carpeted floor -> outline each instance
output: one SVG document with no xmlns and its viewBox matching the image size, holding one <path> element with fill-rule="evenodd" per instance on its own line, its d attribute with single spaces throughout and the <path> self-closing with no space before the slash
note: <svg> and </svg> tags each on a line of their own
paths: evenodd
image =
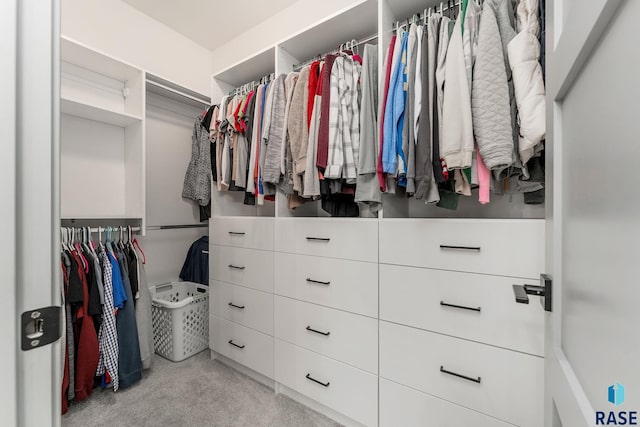
<svg viewBox="0 0 640 427">
<path fill-rule="evenodd" d="M 208 350 L 180 363 L 174 363 L 155 355 L 151 369 L 144 372 L 143 380 L 131 388 L 118 391 L 95 389 L 93 395 L 86 401 L 72 405 L 68 413 L 62 417 L 62 427 L 180 426 L 198 427 L 202 426 L 275 427 L 334 427 L 339 425 L 322 415 L 282 395 L 276 395 L 272 390 L 217 361 L 210 360 Z"/>
</svg>

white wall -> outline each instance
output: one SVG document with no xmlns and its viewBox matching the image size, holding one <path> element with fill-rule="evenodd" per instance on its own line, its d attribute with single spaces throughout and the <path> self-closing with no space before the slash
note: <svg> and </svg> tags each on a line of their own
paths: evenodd
<svg viewBox="0 0 640 427">
<path fill-rule="evenodd" d="M 197 44 L 186 37 L 119 0 L 62 0 L 61 15 L 61 30 L 62 34 L 88 46 L 144 69 L 154 74 L 206 95 L 210 93 L 210 77 L 212 73 L 212 52 Z"/>
<path fill-rule="evenodd" d="M 237 37 L 224 45 L 213 51 L 213 73 L 220 71 L 253 55 L 295 34 L 300 32 L 334 14 L 355 4 L 361 3 L 362 0 L 299 0 L 298 2 L 262 22 L 258 25 L 246 30 Z"/>
</svg>

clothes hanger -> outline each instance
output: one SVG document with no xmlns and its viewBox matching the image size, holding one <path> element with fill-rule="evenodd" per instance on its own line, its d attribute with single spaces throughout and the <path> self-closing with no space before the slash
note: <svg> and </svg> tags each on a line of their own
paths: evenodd
<svg viewBox="0 0 640 427">
<path fill-rule="evenodd" d="M 104 246 L 102 240 L 102 233 L 103 229 L 102 227 L 98 227 L 98 232 L 99 236 L 98 241 L 99 247 L 103 250 L 104 250 Z"/>
<path fill-rule="evenodd" d="M 112 232 L 112 228 L 113 227 L 110 226 L 106 227 L 106 238 L 105 245 L 107 249 L 111 254 L 111 255 L 115 257 L 115 253 L 112 245 L 111 236 Z"/>
<path fill-rule="evenodd" d="M 97 255 L 95 251 L 95 244 L 93 240 L 93 236 L 91 231 L 91 227 L 86 227 L 87 231 L 87 245 L 90 251 L 93 255 L 97 257 Z"/>
<path fill-rule="evenodd" d="M 146 263 L 146 256 L 139 243 L 136 237 L 133 237 L 133 245 L 139 250 L 142 255 L 143 261 L 142 259 L 142 264 L 145 265 Z"/>
</svg>

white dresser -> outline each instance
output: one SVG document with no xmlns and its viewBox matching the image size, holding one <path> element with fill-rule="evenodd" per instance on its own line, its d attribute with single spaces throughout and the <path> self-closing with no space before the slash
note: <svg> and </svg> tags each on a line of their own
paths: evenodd
<svg viewBox="0 0 640 427">
<path fill-rule="evenodd" d="M 500 220 L 412 219 L 408 220 L 380 220 L 380 426 L 506 426 L 539 427 L 543 424 L 544 362 L 543 309 L 535 296 L 529 305 L 515 303 L 513 284 L 537 284 L 537 278 L 543 270 L 544 236 L 544 220 Z"/>
<path fill-rule="evenodd" d="M 275 378 L 277 382 L 363 425 L 377 426 L 378 382 L 378 220 L 323 218 L 308 219 L 277 219 L 275 231 Z"/>
<path fill-rule="evenodd" d="M 349 425 L 381 426 L 488 427 L 509 426 L 540 427 L 543 415 L 543 328 L 544 312 L 538 297 L 531 297 L 530 304 L 516 304 L 512 285 L 536 284 L 538 275 L 543 271 L 544 221 L 540 220 L 251 218 L 213 218 L 211 236 L 211 327 L 210 346 L 213 351 L 273 381 L 277 391 L 283 392 Z"/>
<path fill-rule="evenodd" d="M 242 365 L 270 379 L 274 379 L 274 302 L 273 298 L 274 280 L 274 220 L 270 218 L 220 218 L 216 217 L 211 220 L 210 259 L 210 347 L 214 352 Z"/>
</svg>

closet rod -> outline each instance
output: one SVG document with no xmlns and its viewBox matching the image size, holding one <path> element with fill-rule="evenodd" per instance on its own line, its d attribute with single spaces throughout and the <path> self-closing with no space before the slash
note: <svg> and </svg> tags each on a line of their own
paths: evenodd
<svg viewBox="0 0 640 427">
<path fill-rule="evenodd" d="M 90 232 L 94 233 L 105 232 L 107 227 L 90 227 Z M 131 227 L 131 231 L 134 232 L 139 232 L 141 231 L 141 227 Z M 82 227 L 61 227 L 61 229 L 73 228 L 78 230 L 82 230 L 84 228 Z M 122 227 L 123 231 L 127 231 L 130 229 L 127 227 Z M 118 227 L 110 227 L 116 231 L 120 228 Z"/>
<path fill-rule="evenodd" d="M 299 71 L 306 66 L 317 60 L 318 60 L 327 55 L 333 53 L 337 53 L 342 49 L 336 49 L 321 55 L 319 55 L 313 58 L 293 66 L 293 71 Z M 375 34 L 368 37 L 362 39 L 352 44 L 350 42 L 344 43 L 348 46 L 352 48 L 353 47 L 358 46 L 378 39 L 378 34 Z"/>
<path fill-rule="evenodd" d="M 437 5 L 424 10 L 424 14 L 427 15 L 432 9 L 434 13 L 442 13 L 451 9 L 460 8 L 463 2 L 454 0 L 455 1 L 447 1 L 445 6 L 445 2 L 440 2 L 439 6 Z M 416 21 L 413 20 L 417 17 L 418 22 L 426 17 L 420 16 L 420 12 L 419 12 L 404 20 L 400 20 L 396 21 L 391 31 L 396 31 L 402 28 L 406 28 L 408 30 L 409 24 Z M 478 3 L 482 3 L 483 0 L 478 0 Z M 405 22 L 402 25 L 401 22 Z"/>
<path fill-rule="evenodd" d="M 149 226 L 145 228 L 148 230 L 159 230 L 178 229 L 199 228 L 208 228 L 209 224 L 186 224 L 184 225 L 171 225 L 153 226 Z"/>
<path fill-rule="evenodd" d="M 178 95 L 192 100 L 200 103 L 208 107 L 210 104 L 210 102 L 193 96 L 159 83 L 152 80 L 146 80 L 147 83 Z"/>
</svg>

